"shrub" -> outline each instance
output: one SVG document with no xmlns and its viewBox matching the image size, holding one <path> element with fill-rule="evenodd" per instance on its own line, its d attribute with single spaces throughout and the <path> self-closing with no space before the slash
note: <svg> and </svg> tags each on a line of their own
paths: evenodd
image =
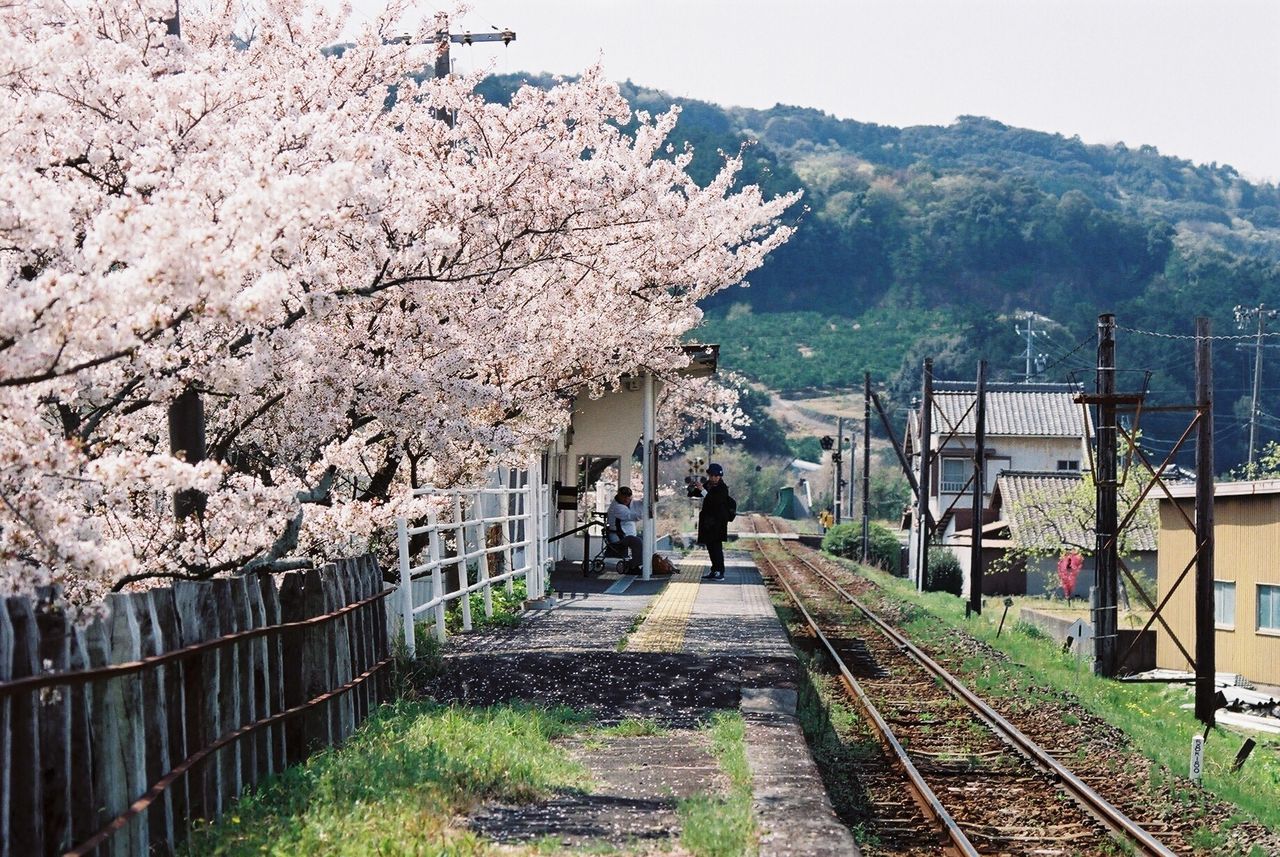
<svg viewBox="0 0 1280 857">
<path fill-rule="evenodd" d="M 869 563 L 897 575 L 901 573 L 901 545 L 896 534 L 881 524 L 871 523 L 868 534 Z M 842 523 L 829 528 L 822 541 L 822 550 L 833 555 L 856 560 L 861 560 L 862 540 L 861 522 L 856 523 Z"/>
<path fill-rule="evenodd" d="M 861 559 L 861 524 L 845 523 L 840 523 L 829 528 L 823 538 L 821 546 L 822 550 L 833 555 L 853 559 Z"/>
<path fill-rule="evenodd" d="M 903 565 L 901 560 L 902 546 L 898 536 L 891 530 L 883 525 L 872 523 L 869 529 L 869 562 L 874 565 L 887 571 L 896 576 L 903 576 Z"/>
<path fill-rule="evenodd" d="M 941 548 L 930 550 L 925 590 L 930 591 L 944 591 L 959 596 L 962 590 L 962 573 L 958 559 L 951 551 Z"/>
</svg>

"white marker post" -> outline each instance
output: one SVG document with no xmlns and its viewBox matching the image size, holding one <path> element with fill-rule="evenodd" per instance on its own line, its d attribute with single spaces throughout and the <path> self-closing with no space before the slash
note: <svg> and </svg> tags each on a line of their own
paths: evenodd
<svg viewBox="0 0 1280 857">
<path fill-rule="evenodd" d="M 1189 777 L 1194 782 L 1198 783 L 1202 780 L 1204 746 L 1205 740 L 1202 735 L 1193 736 L 1191 752 Z"/>
</svg>

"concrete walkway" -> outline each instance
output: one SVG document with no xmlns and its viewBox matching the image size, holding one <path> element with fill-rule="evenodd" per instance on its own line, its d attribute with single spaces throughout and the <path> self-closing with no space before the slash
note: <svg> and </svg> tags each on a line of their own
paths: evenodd
<svg viewBox="0 0 1280 857">
<path fill-rule="evenodd" d="M 794 716 L 799 665 L 748 552 L 729 551 L 723 581 L 701 580 L 709 565 L 705 553 L 694 553 L 679 561 L 680 574 L 646 582 L 634 577 L 583 578 L 576 566 L 555 572 L 551 581 L 558 595 L 556 608 L 528 613 L 519 627 L 452 638 L 446 652 L 448 673 L 431 689 L 442 699 L 488 704 L 517 700 L 591 710 L 602 725 L 640 718 L 661 725 L 662 735 L 570 743 L 568 751 L 591 771 L 595 785 L 590 794 L 562 794 L 540 804 L 515 807 L 484 806 L 467 823 L 496 841 L 515 844 L 556 838 L 564 849 L 602 846 L 645 851 L 679 839 L 678 799 L 697 793 L 723 793 L 728 783 L 710 754 L 702 723 L 718 710 L 739 709 L 744 716 L 761 855 L 858 855 L 852 834 L 837 820 Z"/>
</svg>

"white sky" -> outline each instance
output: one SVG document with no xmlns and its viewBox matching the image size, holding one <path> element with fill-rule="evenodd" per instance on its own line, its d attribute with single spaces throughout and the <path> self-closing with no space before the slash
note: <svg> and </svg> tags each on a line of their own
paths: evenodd
<svg viewBox="0 0 1280 857">
<path fill-rule="evenodd" d="M 722 104 L 765 108 L 779 102 L 817 108 L 841 117 L 890 125 L 947 124 L 961 114 L 985 115 L 1010 125 L 1079 136 L 1087 143 L 1151 144 L 1168 155 L 1234 166 L 1253 180 L 1280 181 L 1280 0 L 795 0 L 468 0 L 472 10 L 454 25 L 453 31 L 507 28 L 518 33 L 513 45 L 454 46 L 455 69 L 575 73 L 599 59 L 610 77 Z M 377 13 L 382 0 L 353 0 L 356 22 Z M 424 15 L 453 3 L 418 4 Z"/>
</svg>

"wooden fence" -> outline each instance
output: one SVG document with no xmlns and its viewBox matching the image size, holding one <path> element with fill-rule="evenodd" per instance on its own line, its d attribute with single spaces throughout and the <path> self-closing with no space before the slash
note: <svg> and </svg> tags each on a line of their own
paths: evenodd
<svg viewBox="0 0 1280 857">
<path fill-rule="evenodd" d="M 217 819 L 244 789 L 323 747 L 341 743 L 389 693 L 390 645 L 382 573 L 371 556 L 279 576 L 255 575 L 200 582 L 177 581 L 170 587 L 108 597 L 106 616 L 81 629 L 54 606 L 55 591 L 43 591 L 36 600 L 9 596 L 0 610 L 0 857 L 70 854 L 139 855 L 172 853 L 195 818 Z"/>
</svg>

